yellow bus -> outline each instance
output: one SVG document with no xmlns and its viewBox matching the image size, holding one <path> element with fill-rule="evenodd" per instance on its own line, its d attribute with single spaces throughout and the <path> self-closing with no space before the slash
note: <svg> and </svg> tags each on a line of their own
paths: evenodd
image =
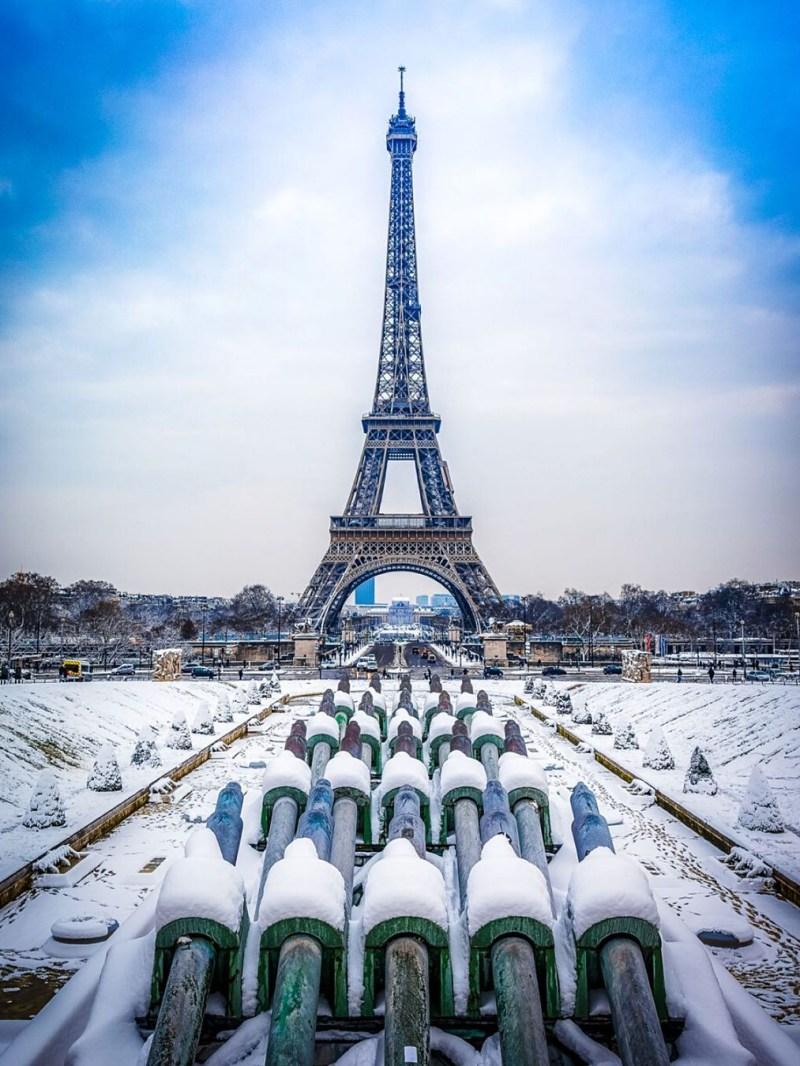
<svg viewBox="0 0 800 1066">
<path fill-rule="evenodd" d="M 78 659 L 64 659 L 62 665 L 65 681 L 87 681 L 91 680 L 90 664 L 88 660 Z"/>
</svg>

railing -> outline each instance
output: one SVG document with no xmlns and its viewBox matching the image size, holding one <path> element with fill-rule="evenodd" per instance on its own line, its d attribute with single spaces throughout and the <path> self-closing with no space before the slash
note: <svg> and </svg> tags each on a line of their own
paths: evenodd
<svg viewBox="0 0 800 1066">
<path fill-rule="evenodd" d="M 471 516 L 384 515 L 346 515 L 342 516 L 331 516 L 331 530 L 344 529 L 452 529 L 471 531 Z"/>
</svg>

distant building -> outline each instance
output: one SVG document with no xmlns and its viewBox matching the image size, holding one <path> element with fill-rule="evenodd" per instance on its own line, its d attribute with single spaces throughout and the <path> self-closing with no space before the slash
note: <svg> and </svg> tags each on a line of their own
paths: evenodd
<svg viewBox="0 0 800 1066">
<path fill-rule="evenodd" d="M 457 602 L 452 595 L 445 593 L 439 593 L 431 595 L 430 604 L 434 609 L 457 609 Z"/>
<path fill-rule="evenodd" d="M 355 594 L 355 604 L 361 606 L 371 606 L 375 604 L 375 578 L 371 577 L 356 588 Z"/>
<path fill-rule="evenodd" d="M 416 602 L 417 606 L 423 608 L 427 608 L 430 604 L 429 596 L 425 594 L 421 594 L 416 596 Z"/>
<path fill-rule="evenodd" d="M 415 610 L 409 598 L 393 598 L 390 603 L 387 612 L 387 621 L 389 625 L 398 626 L 413 625 Z"/>
</svg>

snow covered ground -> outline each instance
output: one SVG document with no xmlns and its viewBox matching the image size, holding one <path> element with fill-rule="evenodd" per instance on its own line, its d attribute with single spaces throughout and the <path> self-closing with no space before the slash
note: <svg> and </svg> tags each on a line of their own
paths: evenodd
<svg viewBox="0 0 800 1066">
<path fill-rule="evenodd" d="M 90 684 L 26 684 L 0 687 L 0 880 L 139 789 L 162 776 L 192 754 L 163 746 L 175 712 L 184 712 L 190 728 L 204 702 L 214 714 L 221 700 L 233 701 L 238 722 L 247 710 L 246 698 L 254 682 L 230 684 L 213 683 L 97 682 Z M 59 786 L 66 813 L 65 826 L 33 830 L 21 824 L 35 782 L 42 770 L 52 770 Z M 96 792 L 85 788 L 94 760 L 106 745 L 113 745 L 122 771 L 123 790 L 114 792 Z M 130 760 L 139 732 L 148 725 L 156 730 L 162 768 L 130 766 Z M 194 750 L 208 745 L 213 736 L 192 733 Z M 233 723 L 214 722 L 214 736 L 229 731 Z"/>
<path fill-rule="evenodd" d="M 533 701 L 537 707 L 559 720 L 599 750 L 607 753 L 633 773 L 666 793 L 719 829 L 743 843 L 746 848 L 795 879 L 800 881 L 800 692 L 794 687 L 721 684 L 653 684 L 649 685 L 570 683 L 561 682 L 552 687 L 571 694 L 573 708 L 605 713 L 615 732 L 621 724 L 629 721 L 638 737 L 639 749 L 615 750 L 614 737 L 593 735 L 591 725 L 576 725 L 569 715 L 559 715 L 539 699 Z M 785 821 L 784 833 L 756 832 L 736 823 L 752 768 L 759 765 L 774 792 Z M 683 792 L 684 778 L 694 746 L 701 746 L 720 789 L 714 796 Z M 674 770 L 654 770 L 642 765 L 643 750 L 650 733 L 656 726 L 662 728 L 675 760 Z"/>
<path fill-rule="evenodd" d="M 723 863 L 719 852 L 645 797 L 634 793 L 616 776 L 557 735 L 512 698 L 521 694 L 521 682 L 485 682 L 498 718 L 516 717 L 531 752 L 548 774 L 554 830 L 564 843 L 549 869 L 558 915 L 562 910 L 576 859 L 569 831 L 569 791 L 582 779 L 593 789 L 610 826 L 618 853 L 637 859 L 648 872 L 672 958 L 681 971 L 668 971 L 672 1003 L 694 1003 L 713 993 L 719 1001 L 708 1006 L 709 1025 L 700 1032 L 690 1029 L 679 1048 L 681 1066 L 718 1066 L 719 1062 L 758 1064 L 778 1059 L 745 1056 L 735 1039 L 736 1055 L 727 1059 L 719 1052 L 716 1011 L 724 998 L 711 973 L 711 964 L 723 967 L 739 982 L 724 995 L 730 1010 L 738 987 L 751 993 L 768 1014 L 788 1028 L 800 1029 L 800 910 L 768 893 L 758 878 L 741 878 Z M 291 682 L 284 688 L 300 697 L 286 714 L 273 715 L 264 723 L 263 732 L 236 743 L 225 757 L 207 762 L 186 779 L 193 791 L 177 804 L 148 805 L 91 848 L 103 861 L 95 871 L 70 890 L 37 889 L 0 911 L 0 980 L 12 1001 L 26 986 L 47 998 L 48 982 L 57 987 L 74 968 L 82 967 L 88 950 L 54 945 L 48 934 L 51 922 L 83 912 L 124 921 L 131 914 L 145 913 L 166 870 L 179 858 L 195 822 L 210 815 L 218 790 L 230 780 L 238 780 L 245 791 L 245 840 L 250 841 L 260 802 L 263 762 L 279 751 L 296 714 L 308 718 L 317 709 L 321 682 Z M 643 721 L 663 724 L 676 759 L 679 790 L 694 741 L 687 728 L 677 744 L 668 725 L 678 713 L 665 709 L 670 700 L 697 699 L 687 726 L 697 730 L 708 715 L 700 699 L 716 693 L 708 686 L 569 686 L 576 707 L 582 698 L 602 697 L 610 719 L 630 717 L 638 734 L 646 732 Z M 126 724 L 141 715 L 156 715 L 162 727 L 170 725 L 173 706 L 153 707 L 147 696 L 148 710 L 97 703 L 94 714 L 103 718 L 105 705 L 114 727 L 95 722 L 92 747 L 79 766 L 64 770 L 82 787 L 94 753 L 107 741 L 116 742 L 127 789 L 126 759 L 140 726 Z M 213 1055 L 215 1066 L 264 1062 L 264 1016 L 256 1016 Z M 706 949 L 687 933 L 676 914 L 692 929 L 714 926 L 734 927 L 753 942 L 737 949 Z M 261 857 L 252 847 L 242 848 L 237 865 L 253 901 Z M 710 741 L 704 746 L 724 796 L 730 785 L 720 753 Z M 154 686 L 153 698 L 174 687 L 175 699 L 200 698 L 200 685 Z M 796 706 L 761 711 L 788 717 L 787 731 L 796 738 Z M 613 751 L 611 738 L 600 738 L 620 761 L 640 758 L 638 751 Z M 48 697 L 77 696 L 65 686 L 48 686 Z M 487 1050 L 463 1062 L 499 1064 Z M 61 707 L 61 736 L 67 736 L 71 707 Z M 753 1005 L 752 1026 L 768 1034 L 763 1017 Z M 145 686 L 102 686 L 123 690 L 127 701 Z M 764 762 L 764 770 L 785 805 L 786 795 Z M 752 763 L 742 764 L 737 781 L 742 792 Z M 724 713 L 734 722 L 748 714 L 730 705 Z M 125 1047 L 116 1059 L 121 1066 L 136 1063 Z M 749 707 L 751 729 L 757 734 L 759 707 Z M 80 710 L 81 729 L 91 729 L 91 714 Z M 438 773 L 431 784 L 434 810 L 438 803 Z M 239 1046 L 253 1036 L 251 1053 L 241 1055 Z M 754 690 L 741 686 L 735 696 L 752 698 Z M 352 686 L 357 703 L 364 686 Z M 453 862 L 445 862 L 452 886 Z M 649 711 L 635 712 L 638 705 L 647 704 Z M 747 1012 L 737 1017 L 737 1032 Z M 31 782 L 40 764 L 29 770 Z M 140 1047 L 138 1033 L 130 1047 Z"/>
</svg>

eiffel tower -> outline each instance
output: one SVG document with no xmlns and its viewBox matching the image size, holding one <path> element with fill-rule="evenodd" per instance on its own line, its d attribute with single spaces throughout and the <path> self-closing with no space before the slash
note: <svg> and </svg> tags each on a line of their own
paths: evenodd
<svg viewBox="0 0 800 1066">
<path fill-rule="evenodd" d="M 361 458 L 344 512 L 330 519 L 330 545 L 298 605 L 298 617 L 320 634 L 335 628 L 340 611 L 352 591 L 371 576 L 392 571 L 413 571 L 438 581 L 457 599 L 466 632 L 477 632 L 502 605 L 499 592 L 472 544 L 472 517 L 459 514 L 446 462 L 441 457 L 437 437 L 442 420 L 430 410 L 422 347 L 413 198 L 412 159 L 418 143 L 414 119 L 405 111 L 404 68 L 400 67 L 399 111 L 390 118 L 386 144 L 391 157 L 391 184 L 383 322 L 376 387 L 371 411 L 361 419 L 365 438 Z M 380 510 L 389 461 L 414 461 L 423 514 L 380 514 Z"/>
</svg>

